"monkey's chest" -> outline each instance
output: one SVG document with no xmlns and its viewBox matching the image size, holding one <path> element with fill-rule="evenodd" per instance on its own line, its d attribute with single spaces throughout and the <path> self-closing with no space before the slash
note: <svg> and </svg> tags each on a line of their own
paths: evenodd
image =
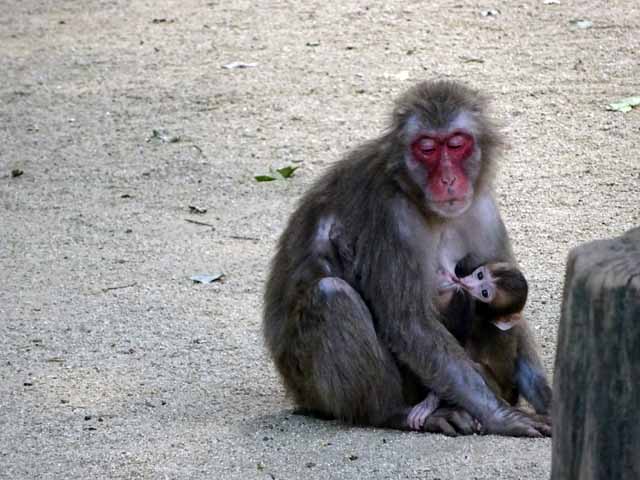
<svg viewBox="0 0 640 480">
<path fill-rule="evenodd" d="M 438 245 L 438 266 L 447 272 L 454 273 L 456 264 L 466 256 L 469 252 L 469 247 L 464 236 L 457 229 L 451 228 L 445 228 L 441 233 Z"/>
</svg>

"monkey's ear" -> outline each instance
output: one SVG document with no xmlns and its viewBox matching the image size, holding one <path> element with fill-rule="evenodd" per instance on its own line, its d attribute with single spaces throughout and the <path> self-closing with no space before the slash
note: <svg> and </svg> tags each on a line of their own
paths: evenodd
<svg viewBox="0 0 640 480">
<path fill-rule="evenodd" d="M 522 317 L 521 313 L 516 313 L 510 315 L 502 316 L 495 319 L 492 323 L 498 328 L 503 331 L 509 330 L 517 324 L 522 321 Z"/>
</svg>

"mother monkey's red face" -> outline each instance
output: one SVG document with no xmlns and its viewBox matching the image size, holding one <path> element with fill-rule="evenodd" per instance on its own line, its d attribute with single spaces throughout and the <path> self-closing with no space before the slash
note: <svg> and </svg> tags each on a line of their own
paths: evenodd
<svg viewBox="0 0 640 480">
<path fill-rule="evenodd" d="M 481 154 L 476 137 L 474 116 L 467 112 L 461 112 L 441 126 L 436 127 L 423 123 L 416 117 L 409 118 L 406 127 L 408 142 L 408 150 L 405 156 L 408 168 L 415 182 L 423 189 L 428 208 L 436 214 L 446 218 L 455 217 L 465 212 L 472 203 L 475 191 L 474 186 L 480 168 Z"/>
</svg>

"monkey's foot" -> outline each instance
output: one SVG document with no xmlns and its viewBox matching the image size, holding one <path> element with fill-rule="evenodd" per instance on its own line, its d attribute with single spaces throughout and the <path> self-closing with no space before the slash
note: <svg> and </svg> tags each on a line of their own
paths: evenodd
<svg viewBox="0 0 640 480">
<path fill-rule="evenodd" d="M 412 408 L 407 418 L 407 423 L 412 430 L 421 430 L 428 416 L 432 414 L 435 411 L 439 404 L 439 399 L 434 393 L 429 393 L 425 399 Z"/>
<path fill-rule="evenodd" d="M 541 413 L 533 412 L 527 409 L 519 407 L 516 407 L 517 410 L 523 413 L 540 423 L 548 425 L 550 428 L 552 425 L 552 421 L 551 416 L 547 413 Z"/>
<path fill-rule="evenodd" d="M 495 418 L 483 423 L 483 433 L 510 436 L 537 437 L 551 437 L 552 431 L 550 417 L 545 415 L 531 414 L 516 408 L 509 407 L 496 412 Z"/>
<path fill-rule="evenodd" d="M 480 432 L 480 425 L 478 421 L 462 408 L 454 407 L 441 407 L 434 411 L 431 415 L 426 418 L 422 427 L 422 431 L 433 433 L 442 433 L 448 436 L 470 435 Z"/>
</svg>

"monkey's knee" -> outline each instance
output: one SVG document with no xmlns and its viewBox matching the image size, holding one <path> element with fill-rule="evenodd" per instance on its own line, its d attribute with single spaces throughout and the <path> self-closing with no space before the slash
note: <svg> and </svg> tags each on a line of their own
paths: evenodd
<svg viewBox="0 0 640 480">
<path fill-rule="evenodd" d="M 331 322 L 338 318 L 354 318 L 361 328 L 368 329 L 368 325 L 372 325 L 370 312 L 359 293 L 346 281 L 337 277 L 324 277 L 317 282 L 312 291 L 312 309 L 316 312 L 324 312 L 325 316 L 325 320 Z M 372 334 L 374 329 L 370 329 Z"/>
<path fill-rule="evenodd" d="M 319 294 L 325 299 L 329 299 L 339 294 L 345 294 L 349 295 L 354 290 L 347 282 L 340 278 L 336 277 L 324 277 L 317 282 L 317 289 Z"/>
<path fill-rule="evenodd" d="M 314 325 L 317 340 L 305 351 L 312 361 L 309 367 L 310 378 L 315 390 L 314 407 L 325 413 L 353 423 L 381 424 L 386 417 L 403 406 L 401 375 L 393 358 L 377 337 L 370 311 L 361 297 L 346 281 L 335 277 L 327 277 L 318 281 L 312 292 L 313 302 L 305 318 Z"/>
</svg>

